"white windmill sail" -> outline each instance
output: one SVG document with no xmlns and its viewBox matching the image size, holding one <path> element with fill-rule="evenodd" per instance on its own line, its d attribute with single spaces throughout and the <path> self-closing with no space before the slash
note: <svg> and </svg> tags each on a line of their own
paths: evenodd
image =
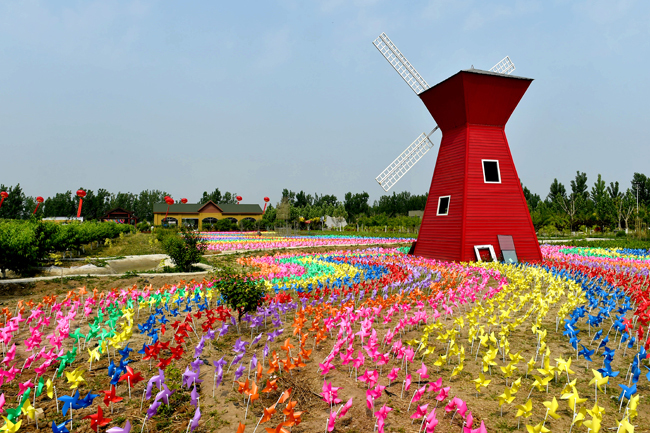
<svg viewBox="0 0 650 433">
<path fill-rule="evenodd" d="M 406 174 L 434 145 L 428 137 L 439 128 L 436 126 L 428 135 L 423 133 L 400 154 L 386 169 L 382 171 L 380 175 L 375 178 L 379 184 L 386 192 Z"/>
<path fill-rule="evenodd" d="M 488 71 L 509 75 L 515 70 L 515 65 L 507 55 L 506 57 L 499 62 Z"/>
<path fill-rule="evenodd" d="M 430 87 L 423 78 L 404 56 L 388 37 L 385 33 L 383 33 L 373 41 L 373 44 L 417 95 L 426 90 Z"/>
</svg>

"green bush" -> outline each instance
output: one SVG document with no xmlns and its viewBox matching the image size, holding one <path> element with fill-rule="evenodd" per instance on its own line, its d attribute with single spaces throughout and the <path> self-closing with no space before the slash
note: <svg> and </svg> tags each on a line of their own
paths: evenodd
<svg viewBox="0 0 650 433">
<path fill-rule="evenodd" d="M 616 233 L 616 237 L 618 238 L 622 238 L 626 237 L 626 235 L 625 231 L 624 231 L 620 230 L 622 231 L 617 231 Z"/>
<path fill-rule="evenodd" d="M 177 269 L 182 272 L 190 272 L 193 264 L 200 262 L 203 253 L 207 247 L 205 241 L 196 233 L 183 229 L 180 236 L 167 234 L 169 235 L 163 237 L 162 244 L 163 249 L 169 256 L 174 263 Z"/>
<path fill-rule="evenodd" d="M 244 314 L 255 311 L 262 303 L 265 292 L 264 286 L 262 280 L 253 280 L 229 267 L 224 267 L 217 272 L 217 278 L 214 285 L 220 293 L 224 301 L 228 307 L 237 312 L 239 323 Z"/>
<path fill-rule="evenodd" d="M 218 221 L 217 222 L 215 226 L 217 231 L 237 231 L 238 229 L 237 224 L 231 220 L 229 219 L 222 219 Z"/>
</svg>

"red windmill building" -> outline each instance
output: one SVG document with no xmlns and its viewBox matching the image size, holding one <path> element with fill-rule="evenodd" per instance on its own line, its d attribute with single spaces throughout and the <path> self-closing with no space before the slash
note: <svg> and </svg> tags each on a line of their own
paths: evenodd
<svg viewBox="0 0 650 433">
<path fill-rule="evenodd" d="M 421 99 L 438 124 L 429 135 L 423 134 L 376 178 L 386 192 L 434 145 L 428 137 L 439 128 L 442 132 L 442 139 L 418 239 L 412 251 L 415 255 L 443 260 L 468 261 L 479 259 L 486 253 L 512 261 L 539 261 L 542 257 L 533 225 L 504 131 L 505 125 L 533 79 L 511 76 L 514 66 L 508 56 L 489 71 L 472 69 L 461 71 L 431 88 L 384 33 L 373 43 Z"/>
</svg>

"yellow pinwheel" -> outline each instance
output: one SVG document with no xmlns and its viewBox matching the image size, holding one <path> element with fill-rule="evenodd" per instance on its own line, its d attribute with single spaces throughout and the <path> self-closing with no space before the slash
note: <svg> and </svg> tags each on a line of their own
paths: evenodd
<svg viewBox="0 0 650 433">
<path fill-rule="evenodd" d="M 580 426 L 581 426 L 586 418 L 587 414 L 587 410 L 585 407 L 581 407 L 579 411 L 576 414 L 574 411 L 574 415 L 572 423 L 579 427 Z"/>
<path fill-rule="evenodd" d="M 450 377 L 450 379 L 457 375 L 463 370 L 464 366 L 463 362 L 462 362 L 459 364 L 454 368 Z"/>
<path fill-rule="evenodd" d="M 438 359 L 434 362 L 434 365 L 440 367 L 444 364 L 445 364 L 447 357 L 446 355 L 439 355 Z"/>
<path fill-rule="evenodd" d="M 561 395 L 573 393 L 576 388 L 576 383 L 577 379 L 575 379 L 572 381 L 567 383 L 561 392 Z"/>
<path fill-rule="evenodd" d="M 474 383 L 476 388 L 477 394 L 480 392 L 480 388 L 483 387 L 487 387 L 491 381 L 490 379 L 486 379 L 483 373 L 481 371 L 478 378 L 473 380 Z"/>
<path fill-rule="evenodd" d="M 598 401 L 597 394 L 598 389 L 602 392 L 604 392 L 603 388 L 600 386 L 604 385 L 608 385 L 609 377 L 603 377 L 601 373 L 596 370 L 592 369 L 593 375 L 594 376 L 590 382 L 589 381 L 589 385 L 594 385 L 596 403 Z"/>
<path fill-rule="evenodd" d="M 0 432 L 9 433 L 15 433 L 20 429 L 22 422 L 22 420 L 17 423 L 12 422 L 7 418 L 3 416 L 2 418 L 5 420 L 5 425 L 1 427 L 0 428 Z"/>
<path fill-rule="evenodd" d="M 74 371 L 70 372 L 66 372 L 66 378 L 69 384 L 71 384 L 70 389 L 74 389 L 78 387 L 82 382 L 85 383 L 85 379 L 83 377 L 83 373 L 85 373 L 85 370 L 83 370 L 75 369 Z"/>
<path fill-rule="evenodd" d="M 530 398 L 525 404 L 516 406 L 517 412 L 515 416 L 517 418 L 524 417 L 522 418 L 527 418 L 531 416 L 532 416 L 532 401 Z M 521 420 L 520 418 L 518 421 L 518 429 Z"/>
<path fill-rule="evenodd" d="M 578 393 L 575 387 L 571 393 L 563 394 L 560 399 L 567 400 L 568 400 L 568 404 L 571 409 L 575 414 L 577 405 L 582 403 L 586 401 L 588 399 L 584 398 L 580 398 Z"/>
<path fill-rule="evenodd" d="M 52 399 L 54 396 L 54 389 L 52 381 L 48 378 L 46 382 L 46 394 L 48 398 Z"/>
<path fill-rule="evenodd" d="M 21 412 L 26 415 L 31 419 L 34 420 L 35 418 L 35 409 L 31 404 L 31 403 L 28 398 L 23 404 L 21 408 Z"/>
<path fill-rule="evenodd" d="M 559 406 L 557 401 L 555 397 L 550 401 L 544 401 L 543 404 L 547 409 L 547 415 L 550 416 L 555 419 L 559 419 L 561 417 L 556 412 Z"/>
<path fill-rule="evenodd" d="M 527 432 L 530 433 L 547 433 L 551 431 L 544 426 L 544 422 L 540 422 L 540 423 L 534 426 L 528 425 L 526 425 Z"/>
<path fill-rule="evenodd" d="M 552 376 L 541 377 L 536 375 L 533 375 L 534 381 L 531 387 L 535 387 L 538 391 L 544 391 L 549 382 L 552 378 Z"/>
<path fill-rule="evenodd" d="M 526 377 L 535 369 L 535 357 L 533 356 L 527 364 L 527 368 Z"/>
<path fill-rule="evenodd" d="M 630 423 L 628 418 L 626 417 L 618 423 L 618 427 L 617 432 L 620 433 L 634 433 L 634 426 Z"/>
<path fill-rule="evenodd" d="M 517 393 L 520 388 L 521 384 L 521 377 L 512 383 L 510 390 L 511 388 L 511 394 L 513 395 Z"/>
<path fill-rule="evenodd" d="M 637 394 L 631 398 L 628 403 L 627 411 L 629 415 L 630 420 L 631 419 L 635 418 L 638 414 L 636 409 L 638 405 L 639 399 L 640 398 L 639 394 Z"/>
<path fill-rule="evenodd" d="M 575 374 L 575 372 L 570 369 L 571 365 L 572 359 L 570 356 L 566 361 L 562 358 L 557 358 L 555 359 L 556 363 L 556 367 L 558 372 L 566 372 L 567 376 L 567 381 L 569 381 L 569 375 Z"/>
</svg>

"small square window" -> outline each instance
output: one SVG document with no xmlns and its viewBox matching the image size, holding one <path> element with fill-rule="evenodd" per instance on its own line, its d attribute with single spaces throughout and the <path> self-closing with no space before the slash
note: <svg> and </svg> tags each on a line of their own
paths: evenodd
<svg viewBox="0 0 650 433">
<path fill-rule="evenodd" d="M 484 181 L 486 183 L 501 183 L 500 177 L 499 162 L 498 160 L 482 160 L 483 167 Z"/>
<path fill-rule="evenodd" d="M 443 216 L 448 215 L 450 199 L 450 196 L 443 196 L 439 197 L 437 213 L 438 216 Z"/>
</svg>

